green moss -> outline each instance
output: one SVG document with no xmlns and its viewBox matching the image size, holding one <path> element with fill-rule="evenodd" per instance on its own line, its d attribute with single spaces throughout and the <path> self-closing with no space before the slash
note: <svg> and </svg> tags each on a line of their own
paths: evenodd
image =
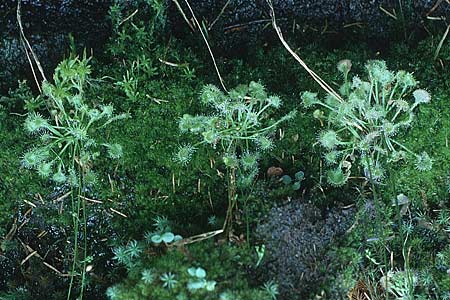
<svg viewBox="0 0 450 300">
<path fill-rule="evenodd" d="M 0 106 L 0 188 L 0 238 L 7 232 L 14 221 L 16 215 L 20 210 L 23 214 L 30 206 L 24 203 L 27 201 L 33 202 L 37 201 L 36 194 L 45 195 L 48 191 L 47 185 L 34 174 L 32 174 L 22 166 L 20 161 L 22 156 L 30 146 L 22 125 L 23 121 L 19 115 L 10 114 L 11 111 L 20 110 L 20 104 L 16 104 L 24 99 L 21 95 L 28 95 L 31 93 L 22 86 L 17 90 L 11 91 L 9 95 L 1 98 L 2 102 L 5 106 Z M 10 109 L 6 111 L 6 106 Z"/>
<path fill-rule="evenodd" d="M 150 24 L 138 21 L 140 14 L 120 26 L 106 52 L 99 55 L 93 67 L 96 78 L 87 92 L 92 103 L 112 103 L 118 112 L 128 112 L 133 117 L 98 133 L 101 137 L 123 146 L 123 162 L 111 164 L 100 158 L 96 171 L 101 179 L 92 198 L 104 200 L 95 215 L 108 214 L 108 235 L 112 231 L 124 240 L 142 236 L 156 215 L 165 215 L 172 219 L 183 236 L 206 231 L 209 216 L 215 215 L 220 221 L 226 213 L 226 183 L 223 176 L 225 169 L 219 166 L 219 155 L 212 149 L 199 149 L 189 167 L 180 166 L 172 159 L 178 147 L 192 141 L 189 136 L 179 135 L 178 120 L 185 114 L 209 114 L 199 100 L 200 87 L 210 83 L 218 86 L 218 80 L 208 54 L 203 45 L 193 51 L 183 47 L 188 43 L 172 38 L 156 37 Z M 332 49 L 323 44 L 302 45 L 297 51 L 309 66 L 335 88 L 339 79 L 335 67 L 341 59 L 352 59 L 354 72 L 362 74 L 365 60 L 384 59 L 391 68 L 413 72 L 422 87 L 432 94 L 432 102 L 422 106 L 403 143 L 415 152 L 428 151 L 434 161 L 433 170 L 425 173 L 417 171 L 413 164 L 399 163 L 387 170 L 389 178 L 380 193 L 385 209 L 380 224 L 362 224 L 364 220 L 373 220 L 373 215 L 361 217 L 352 232 L 336 251 L 340 266 L 338 275 L 330 274 L 336 288 L 333 297 L 342 296 L 363 272 L 377 269 L 365 255 L 364 250 L 370 248 L 375 258 L 382 261 L 384 245 L 373 247 L 366 240 L 377 237 L 377 226 L 384 226 L 384 236 L 396 236 L 389 243 L 395 254 L 395 267 L 403 268 L 402 245 L 395 213 L 391 207 L 391 200 L 400 192 L 410 197 L 412 220 L 422 212 L 432 222 L 436 217 L 432 210 L 448 207 L 449 164 L 450 156 L 448 141 L 450 130 L 448 99 L 450 95 L 449 69 L 432 60 L 439 39 L 430 38 L 415 46 L 396 44 L 378 53 L 366 44 L 342 43 L 340 48 Z M 364 194 L 368 189 L 356 178 L 344 188 L 327 187 L 320 148 L 316 143 L 318 133 L 327 126 L 312 116 L 314 111 L 300 108 L 300 91 L 320 89 L 302 67 L 281 47 L 268 48 L 257 44 L 247 57 L 239 59 L 217 58 L 227 88 L 252 81 L 262 81 L 270 94 L 277 94 L 284 103 L 275 119 L 296 108 L 301 110 L 288 126 L 275 134 L 276 146 L 271 155 L 261 160 L 258 180 L 248 201 L 239 205 L 241 215 L 250 225 L 247 240 L 251 239 L 253 227 L 275 202 L 281 202 L 288 197 L 299 198 L 305 193 L 322 207 L 354 203 L 359 193 Z M 217 291 L 221 293 L 229 290 L 244 299 L 263 299 L 265 295 L 250 283 L 245 270 L 251 258 L 239 249 L 226 246 L 217 247 L 210 242 L 187 247 L 189 255 L 173 250 L 160 258 L 146 257 L 142 267 L 156 267 L 159 276 L 166 272 L 176 273 L 181 284 L 175 292 L 162 288 L 160 280 L 148 286 L 142 284 L 139 277 L 130 276 L 118 285 L 128 299 L 142 299 L 142 292 L 149 293 L 157 299 L 171 299 L 178 295 L 191 296 L 184 286 L 188 279 L 185 270 L 192 265 L 205 267 L 208 277 L 218 282 Z M 24 101 L 31 98 L 31 92 L 22 87 L 0 101 L 0 197 L 0 238 L 8 232 L 17 211 L 26 211 L 29 207 L 23 200 L 35 201 L 34 195 L 40 193 L 45 199 L 51 192 L 46 183 L 20 165 L 20 157 L 31 145 L 22 126 L 24 119 L 11 113 L 23 113 L 23 105 L 35 106 Z M 436 267 L 431 272 L 443 291 L 448 284 L 448 277 L 437 264 L 435 246 L 449 241 L 445 237 L 437 239 L 416 228 L 411 237 L 413 267 L 417 270 L 425 269 L 431 260 Z M 278 166 L 291 176 L 299 170 L 305 171 L 305 178 L 299 191 L 287 190 L 274 178 L 267 178 L 266 171 L 271 166 Z M 62 226 L 68 222 L 49 206 L 33 210 L 48 223 Z M 445 43 L 438 57 L 445 62 L 450 56 L 450 48 Z M 212 295 L 199 293 L 188 299 L 206 299 Z M 126 214 L 127 218 L 111 212 L 111 208 Z M 365 199 L 360 206 L 372 204 Z M 106 271 L 98 267 L 97 274 Z M 129 16 L 135 9 L 122 15 Z M 236 230 L 245 230 L 243 225 Z"/>
</svg>

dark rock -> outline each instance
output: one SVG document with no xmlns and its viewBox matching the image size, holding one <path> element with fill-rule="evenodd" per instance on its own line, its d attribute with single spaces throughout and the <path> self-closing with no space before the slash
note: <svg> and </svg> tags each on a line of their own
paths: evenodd
<svg viewBox="0 0 450 300">
<path fill-rule="evenodd" d="M 107 17 L 112 0 L 55 0 L 51 1 L 33 0 L 21 0 L 21 11 L 22 21 L 25 33 L 38 57 L 46 70 L 51 70 L 63 57 L 69 46 L 69 34 L 73 35 L 75 40 L 80 46 L 97 51 L 107 40 L 111 32 L 111 27 Z M 28 79 L 32 79 L 30 68 L 20 40 L 20 34 L 16 16 L 17 0 L 2 0 L 0 6 L 0 92 L 4 90 L 24 74 L 27 74 Z"/>
<path fill-rule="evenodd" d="M 336 238 L 344 233 L 351 225 L 353 221 L 354 211 L 333 209 L 323 214 L 318 208 L 310 204 L 302 203 L 298 201 L 292 201 L 284 205 L 272 208 L 264 223 L 257 227 L 257 237 L 266 247 L 264 262 L 260 269 L 260 276 L 264 281 L 275 280 L 279 285 L 281 299 L 307 299 L 310 294 L 326 277 L 331 258 L 327 256 L 327 252 Z"/>
<path fill-rule="evenodd" d="M 314 1 L 306 0 L 273 0 L 275 10 L 279 25 L 286 34 L 291 33 L 297 37 L 305 37 L 311 40 L 312 35 L 319 36 L 324 32 L 339 34 L 345 31 L 362 28 L 364 34 L 361 38 L 385 37 L 392 31 L 404 26 L 411 28 L 418 27 L 427 14 L 433 9 L 437 1 L 433 0 L 404 1 L 388 0 L 318 0 Z M 204 23 L 208 29 L 211 40 L 217 44 L 217 48 L 225 47 L 225 51 L 231 51 L 235 48 L 243 49 L 250 46 L 254 41 L 265 38 L 273 37 L 273 30 L 271 26 L 269 7 L 266 0 L 231 0 L 225 8 L 227 0 L 214 1 L 202 0 L 189 0 L 190 4 L 194 11 L 199 21 Z M 171 28 L 177 34 L 181 36 L 185 35 L 187 26 L 176 6 L 172 5 L 169 12 L 169 19 L 172 23 Z M 447 1 L 442 1 L 431 13 L 432 16 L 442 16 L 448 20 L 450 16 L 450 6 Z M 178 0 L 188 18 L 192 17 L 183 0 Z M 396 15 L 397 20 L 390 16 L 386 12 Z M 218 17 L 224 7 L 222 15 Z"/>
</svg>

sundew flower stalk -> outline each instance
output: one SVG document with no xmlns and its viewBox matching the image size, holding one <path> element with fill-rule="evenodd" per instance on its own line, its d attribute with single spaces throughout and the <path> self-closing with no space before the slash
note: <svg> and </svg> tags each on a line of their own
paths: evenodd
<svg viewBox="0 0 450 300">
<path fill-rule="evenodd" d="M 42 85 L 42 94 L 39 99 L 45 101 L 48 110 L 49 118 L 45 117 L 38 112 L 30 111 L 23 125 L 27 133 L 38 139 L 34 147 L 24 154 L 22 160 L 22 165 L 27 168 L 35 170 L 42 178 L 51 180 L 55 185 L 68 187 L 71 191 L 71 209 L 73 231 L 73 255 L 69 289 L 67 299 L 71 299 L 71 294 L 76 279 L 81 282 L 79 298 L 82 300 L 86 281 L 86 266 L 89 259 L 87 249 L 86 233 L 87 229 L 86 222 L 87 217 L 86 204 L 83 196 L 88 186 L 94 186 L 97 177 L 92 168 L 94 160 L 105 153 L 110 159 L 119 159 L 122 155 L 122 147 L 118 144 L 101 143 L 95 139 L 95 131 L 108 126 L 111 122 L 128 117 L 124 114 L 115 115 L 113 105 L 101 105 L 94 108 L 89 106 L 84 94 L 90 72 L 89 59 L 84 58 L 72 57 L 60 63 L 55 72 L 52 83 L 45 81 Z M 83 230 L 84 241 L 82 246 L 79 245 L 79 230 Z"/>
<path fill-rule="evenodd" d="M 199 142 L 181 146 L 175 156 L 175 160 L 184 165 L 188 164 L 196 149 L 203 145 L 208 145 L 213 148 L 220 150 L 222 160 L 227 170 L 228 176 L 228 206 L 224 229 L 231 226 L 233 209 L 237 200 L 237 189 L 244 191 L 250 187 L 258 174 L 258 162 L 262 154 L 274 148 L 273 138 L 276 129 L 281 123 L 293 118 L 297 111 L 291 112 L 277 120 L 269 118 L 271 112 L 281 107 L 281 99 L 276 96 L 268 96 L 263 85 L 252 81 L 249 85 L 241 85 L 225 94 L 213 85 L 208 85 L 203 88 L 200 98 L 202 103 L 210 107 L 212 111 L 211 115 L 203 115 L 193 116 L 185 113 L 178 123 L 181 133 L 190 133 L 199 137 Z"/>
<path fill-rule="evenodd" d="M 359 157 L 358 163 L 363 167 L 365 176 L 375 182 L 381 181 L 385 176 L 385 166 L 389 163 L 414 157 L 416 162 L 416 170 L 427 171 L 432 168 L 432 160 L 426 152 L 416 154 L 398 141 L 398 137 L 411 126 L 418 106 L 431 101 L 431 96 L 426 90 L 416 89 L 417 83 L 412 74 L 404 71 L 393 72 L 388 70 L 384 61 L 376 60 L 368 61 L 366 65 L 367 77 L 366 81 L 355 75 L 350 81 L 348 74 L 352 65 L 349 60 L 343 60 L 338 63 L 337 69 L 342 73 L 344 81 L 340 89 L 341 99 L 330 95 L 321 100 L 316 93 L 304 92 L 301 98 L 305 107 L 320 106 L 328 113 L 316 109 L 314 115 L 322 121 L 328 121 L 328 128 L 319 133 L 318 142 L 326 151 L 324 155 L 325 162 L 331 168 L 327 173 L 328 183 L 334 186 L 342 186 L 347 182 L 352 166 Z"/>
</svg>

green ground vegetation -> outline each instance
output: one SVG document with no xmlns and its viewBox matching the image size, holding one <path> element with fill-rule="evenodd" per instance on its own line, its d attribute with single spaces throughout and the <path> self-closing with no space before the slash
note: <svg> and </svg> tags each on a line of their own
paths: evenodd
<svg viewBox="0 0 450 300">
<path fill-rule="evenodd" d="M 294 111 L 298 113 L 269 133 L 275 147 L 259 157 L 257 172 L 252 175 L 248 197 L 236 200 L 234 238 L 228 241 L 222 237 L 179 247 L 171 246 L 166 232 L 152 233 L 157 216 L 166 216 L 171 223 L 171 230 L 184 237 L 220 229 L 226 218 L 230 185 L 222 147 L 197 147 L 187 167 L 176 159 L 180 147 L 197 144 L 198 140 L 194 135 L 180 134 L 180 121 L 186 116 L 212 116 L 211 108 L 201 102 L 201 91 L 210 84 L 220 86 L 214 69 L 200 38 L 194 32 L 188 38 L 198 42 L 198 47 L 186 48 L 189 42 L 155 34 L 164 27 L 164 12 L 154 1 L 152 22 L 139 15 L 124 23 L 116 22 L 122 13 L 120 1 L 110 10 L 115 32 L 104 52 L 90 59 L 91 75 L 83 90 L 83 98 L 88 106 L 101 112 L 102 105 L 111 104 L 116 114 L 130 116 L 92 133 L 92 139 L 121 145 L 121 160 L 112 161 L 105 155 L 98 155 L 89 170 L 95 171 L 95 185 L 86 187 L 80 195 L 90 200 L 75 216 L 84 211 L 88 254 L 80 262 L 87 277 L 85 298 L 138 299 L 276 299 L 278 292 L 277 283 L 261 281 L 254 271 L 264 265 L 263 241 L 253 240 L 253 231 L 274 204 L 282 204 L 287 198 L 311 202 L 324 211 L 328 208 L 354 205 L 357 210 L 354 225 L 331 249 L 335 256 L 327 285 L 316 287 L 313 295 L 319 299 L 345 299 L 360 280 L 371 290 L 372 299 L 449 299 L 450 162 L 450 109 L 448 103 L 450 96 L 450 47 L 444 43 L 436 60 L 434 56 L 440 37 L 428 37 L 415 44 L 393 41 L 389 47 L 381 49 L 357 39 L 345 41 L 331 47 L 325 42 L 297 43 L 298 52 L 308 65 L 337 91 L 342 83 L 342 74 L 335 68 L 342 59 L 351 60 L 354 74 L 363 74 L 367 60 L 384 60 L 390 70 L 404 70 L 413 74 L 420 89 L 427 90 L 432 101 L 416 108 L 414 119 L 397 141 L 415 153 L 427 152 L 433 163 L 432 170 L 418 170 L 414 164 L 398 161 L 386 167 L 382 180 L 374 187 L 364 176 L 364 168 L 352 170 L 341 187 L 331 186 L 327 180 L 327 170 L 319 137 L 328 126 L 312 109 L 301 106 L 303 91 L 317 92 L 322 98 L 326 94 L 281 46 L 257 45 L 247 57 L 235 58 L 220 57 L 217 62 L 226 86 L 233 87 L 249 83 L 258 84 L 283 103 L 268 116 L 269 125 Z M 51 299 L 65 298 L 69 280 L 56 274 L 40 275 L 36 270 L 47 270 L 42 261 L 64 272 L 69 272 L 73 249 L 62 242 L 74 235 L 70 230 L 74 215 L 70 198 L 63 197 L 70 187 L 62 181 L 56 188 L 53 181 L 27 169 L 23 162 L 24 155 L 37 144 L 35 138 L 27 135 L 25 127 L 27 112 L 33 111 L 54 120 L 51 110 L 47 110 L 41 96 L 32 91 L 33 83 L 21 83 L 0 99 L 0 267 L 0 299 L 30 299 L 30 295 L 44 295 Z M 278 167 L 294 179 L 301 170 L 301 188 L 293 188 L 267 172 L 270 167 Z M 33 256 L 22 262 L 29 252 L 25 245 L 51 254 L 43 259 Z M 132 258 L 127 266 L 116 258 L 118 246 Z M 55 281 L 63 282 L 45 291 L 36 286 Z M 160 237 L 159 243 L 146 242 L 146 232 Z M 42 231 L 58 237 L 43 240 L 39 242 Z M 238 157 L 246 153 L 236 148 L 232 154 Z M 197 276 L 190 268 L 202 269 Z M 110 150 L 112 144 L 101 142 Z"/>
</svg>

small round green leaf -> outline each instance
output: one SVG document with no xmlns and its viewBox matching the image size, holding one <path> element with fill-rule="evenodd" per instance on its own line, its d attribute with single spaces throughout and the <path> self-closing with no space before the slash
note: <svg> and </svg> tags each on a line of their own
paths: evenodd
<svg viewBox="0 0 450 300">
<path fill-rule="evenodd" d="M 189 275 L 194 276 L 195 276 L 196 272 L 196 268 L 192 267 L 187 269 L 189 270 L 188 271 Z"/>
<path fill-rule="evenodd" d="M 206 271 L 202 268 L 197 268 L 196 271 L 196 277 L 201 278 L 205 278 L 206 276 Z"/>
<path fill-rule="evenodd" d="M 165 243 L 169 243 L 173 241 L 174 241 L 175 236 L 174 235 L 174 234 L 170 232 L 168 232 L 164 233 L 161 237 L 162 239 Z"/>
<path fill-rule="evenodd" d="M 189 283 L 188 281 L 187 288 L 190 290 L 196 290 L 204 288 L 206 283 L 204 282 L 206 281 L 190 281 Z"/>
<path fill-rule="evenodd" d="M 206 283 L 206 287 L 205 285 L 207 291 L 213 291 L 215 289 L 216 281 L 207 281 Z"/>
<path fill-rule="evenodd" d="M 157 235 L 153 235 L 151 238 L 151 241 L 156 244 L 160 244 L 162 241 L 162 239 L 160 235 L 156 234 Z"/>
<path fill-rule="evenodd" d="M 295 178 L 300 181 L 304 179 L 304 172 L 302 171 L 300 171 L 295 174 Z"/>
<path fill-rule="evenodd" d="M 286 185 L 290 184 L 292 182 L 292 178 L 288 175 L 284 175 L 283 177 L 282 175 L 282 182 Z"/>
</svg>

